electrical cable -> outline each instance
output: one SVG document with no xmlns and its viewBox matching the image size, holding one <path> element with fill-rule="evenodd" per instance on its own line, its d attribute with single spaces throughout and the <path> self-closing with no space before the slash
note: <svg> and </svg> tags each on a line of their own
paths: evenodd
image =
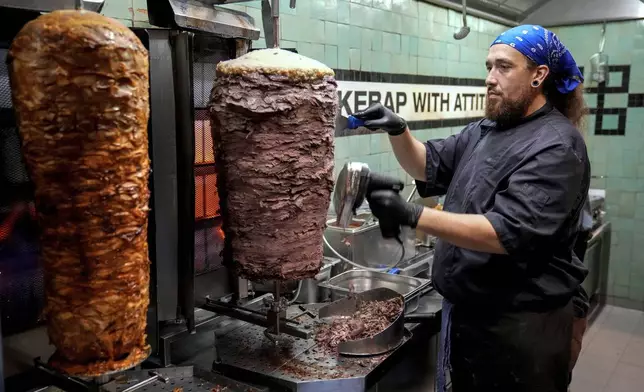
<svg viewBox="0 0 644 392">
<path fill-rule="evenodd" d="M 341 260 L 357 268 L 369 271 L 376 272 L 386 272 L 391 269 L 396 268 L 404 259 L 406 254 L 404 244 L 399 236 L 396 237 L 397 242 L 401 243 L 402 251 L 401 257 L 393 266 L 389 266 L 384 268 L 375 268 L 367 267 L 363 265 L 356 263 L 350 260 L 343 256 L 333 248 L 327 239 L 325 235 L 323 235 L 323 240 L 326 246 L 330 249 L 333 254 Z"/>
<path fill-rule="evenodd" d="M 301 292 L 302 285 L 302 281 L 301 279 L 298 283 L 298 286 L 293 298 L 293 299 L 288 302 L 289 305 L 292 305 L 296 301 L 299 296 Z"/>
</svg>

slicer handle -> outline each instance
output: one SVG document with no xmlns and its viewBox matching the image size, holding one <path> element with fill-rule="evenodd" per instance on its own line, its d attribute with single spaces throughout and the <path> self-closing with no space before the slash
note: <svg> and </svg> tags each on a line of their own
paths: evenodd
<svg viewBox="0 0 644 392">
<path fill-rule="evenodd" d="M 404 182 L 397 178 L 380 174 L 378 173 L 371 172 L 369 176 L 369 182 L 367 188 L 368 194 L 374 191 L 381 190 L 392 190 L 396 192 L 401 192 L 404 187 Z"/>
<path fill-rule="evenodd" d="M 348 119 L 347 128 L 350 129 L 357 129 L 357 128 L 365 125 L 364 121 L 358 118 L 351 115 L 349 115 L 347 121 Z"/>
<path fill-rule="evenodd" d="M 385 220 L 380 220 L 379 223 L 380 228 L 383 238 L 399 238 L 401 233 L 401 226 L 396 223 L 390 223 Z"/>
<path fill-rule="evenodd" d="M 437 319 L 437 317 L 436 313 L 413 313 L 409 314 L 405 314 L 404 317 L 404 322 L 407 323 L 420 323 L 432 321 Z"/>
</svg>

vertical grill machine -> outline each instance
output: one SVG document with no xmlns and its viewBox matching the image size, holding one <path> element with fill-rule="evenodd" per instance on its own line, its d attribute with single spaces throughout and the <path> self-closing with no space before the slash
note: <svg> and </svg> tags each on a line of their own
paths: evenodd
<svg viewBox="0 0 644 392">
<path fill-rule="evenodd" d="M 170 344 L 191 334 L 217 317 L 212 311 L 267 327 L 266 335 L 275 340 L 281 332 L 304 338 L 310 337 L 310 331 L 302 331 L 285 320 L 285 299 L 280 297 L 280 285 L 275 284 L 273 296 L 264 297 L 266 312 L 248 309 L 241 305 L 249 296 L 250 283 L 231 274 L 220 255 L 224 238 L 221 228 L 211 127 L 207 106 L 217 63 L 245 54 L 260 34 L 253 18 L 242 12 L 214 6 L 242 2 L 249 0 L 206 0 L 198 1 L 165 0 L 148 2 L 149 21 L 154 27 L 133 29 L 150 52 L 150 113 L 149 134 L 152 169 L 150 182 L 151 202 L 149 246 L 152 265 L 151 302 L 148 314 L 148 338 L 153 350 L 153 357 L 162 366 L 171 365 Z M 40 313 L 43 306 L 42 268 L 37 263 L 38 243 L 37 236 L 38 228 L 33 216 L 33 188 L 22 160 L 5 60 L 13 37 L 27 22 L 37 17 L 41 12 L 77 8 L 100 12 L 104 4 L 104 0 L 48 0 L 30 1 L 0 0 L 3 15 L 0 34 L 0 154 L 2 165 L 0 176 L 3 191 L 0 201 L 0 270 L 4 282 L 0 293 L 3 330 L 5 334 L 17 334 L 41 324 Z M 279 0 L 264 0 L 262 4 L 263 21 L 269 47 L 279 42 Z M 290 0 L 290 6 L 295 8 L 295 0 Z"/>
</svg>

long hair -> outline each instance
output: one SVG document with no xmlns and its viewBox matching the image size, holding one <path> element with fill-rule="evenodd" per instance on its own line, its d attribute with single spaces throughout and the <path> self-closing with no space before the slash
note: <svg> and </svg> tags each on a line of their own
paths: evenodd
<svg viewBox="0 0 644 392">
<path fill-rule="evenodd" d="M 555 75 L 550 73 L 546 79 L 543 87 L 543 91 L 549 102 L 566 117 L 570 120 L 573 125 L 583 134 L 585 134 L 585 124 L 586 116 L 589 112 L 583 97 L 584 87 L 582 82 L 572 92 L 565 94 L 558 91 L 555 84 Z M 529 69 L 537 68 L 537 64 L 528 59 Z"/>
<path fill-rule="evenodd" d="M 585 133 L 585 124 L 586 116 L 589 112 L 583 96 L 584 88 L 583 84 L 579 84 L 572 92 L 565 94 L 558 91 L 553 80 L 555 79 L 549 76 L 544 86 L 544 92 L 549 102 L 571 121 L 574 126 L 581 132 Z"/>
</svg>

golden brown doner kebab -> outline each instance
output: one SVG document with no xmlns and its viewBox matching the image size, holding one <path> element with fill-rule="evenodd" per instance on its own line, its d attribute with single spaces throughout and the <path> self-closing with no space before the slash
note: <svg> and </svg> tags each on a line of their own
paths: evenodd
<svg viewBox="0 0 644 392">
<path fill-rule="evenodd" d="M 25 160 L 36 190 L 36 204 L 41 227 L 41 258 L 45 271 L 46 315 L 49 337 L 57 351 L 49 362 L 57 368 L 72 375 L 96 375 L 128 368 L 145 358 L 149 351 L 145 336 L 146 314 L 149 301 L 149 264 L 147 238 L 149 156 L 147 129 L 149 113 L 148 54 L 141 42 L 128 28 L 116 21 L 92 12 L 70 10 L 48 13 L 27 24 L 13 41 L 9 54 L 11 84 Z"/>
</svg>

